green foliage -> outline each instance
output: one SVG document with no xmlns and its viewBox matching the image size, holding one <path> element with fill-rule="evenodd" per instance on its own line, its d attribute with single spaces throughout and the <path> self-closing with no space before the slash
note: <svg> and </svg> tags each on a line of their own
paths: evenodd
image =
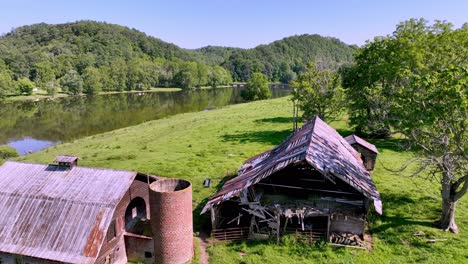
<svg viewBox="0 0 468 264">
<path fill-rule="evenodd" d="M 88 95 L 96 94 L 100 92 L 102 88 L 102 78 L 101 73 L 97 68 L 91 67 L 89 67 L 84 70 L 83 79 L 83 90 L 85 94 L 90 94 Z"/>
<path fill-rule="evenodd" d="M 269 81 L 280 81 L 284 83 L 288 83 L 295 78 L 295 75 L 303 72 L 309 62 L 314 60 L 318 61 L 320 67 L 323 68 L 336 70 L 342 65 L 352 62 L 355 48 L 349 46 L 335 38 L 327 38 L 316 35 L 300 35 L 298 36 L 288 37 L 274 42 L 268 45 L 260 45 L 255 48 L 246 50 L 240 49 L 228 50 L 224 55 L 229 55 L 222 65 L 229 70 L 234 80 L 244 82 L 249 80 L 253 72 L 261 72 L 266 75 Z M 215 58 L 219 58 L 219 49 L 212 49 L 202 50 L 203 54 L 209 56 L 210 52 L 214 53 Z"/>
<path fill-rule="evenodd" d="M 6 95 L 14 91 L 15 85 L 12 79 L 12 73 L 7 67 L 5 63 L 0 59 L 0 98 L 2 98 Z"/>
<path fill-rule="evenodd" d="M 329 122 L 334 120 L 342 113 L 344 106 L 343 92 L 339 84 L 339 76 L 335 71 L 323 69 L 318 71 L 317 64 L 313 63 L 308 65 L 306 72 L 299 74 L 298 79 L 291 84 L 294 90 L 292 100 L 297 101 L 299 108 L 303 111 L 303 116 L 306 120 L 310 120 L 315 116 L 319 116 L 320 118 Z"/>
<path fill-rule="evenodd" d="M 52 63 L 47 61 L 43 61 L 43 62 L 36 63 L 34 66 L 34 74 L 33 79 L 40 88 L 45 88 L 47 87 L 49 82 L 52 82 L 56 80 L 55 75 L 53 68 Z"/>
<path fill-rule="evenodd" d="M 243 93 L 241 94 L 244 99 L 249 101 L 258 100 L 262 100 L 267 99 L 271 97 L 271 94 L 268 83 L 268 80 L 266 76 L 258 72 L 254 73 L 253 73 L 251 78 L 250 78 L 248 83 L 246 89 L 242 91 Z"/>
<path fill-rule="evenodd" d="M 468 161 L 465 151 L 467 147 L 468 103 L 467 93 L 468 73 L 468 26 L 453 31 L 451 23 L 437 21 L 432 25 L 428 25 L 427 21 L 411 19 L 398 25 L 393 35 L 376 39 L 365 46 L 356 58 L 356 65 L 344 74 L 344 85 L 348 87 L 350 98 L 350 113 L 352 125 L 370 127 L 364 121 L 366 117 L 375 122 L 379 122 L 385 126 L 394 128 L 396 132 L 402 133 L 407 138 L 410 145 L 420 149 L 423 157 L 415 160 L 419 164 L 419 168 L 411 173 L 417 175 L 424 171 L 430 171 L 434 179 L 441 183 L 441 191 L 443 200 L 441 221 L 437 222 L 441 228 L 455 232 L 459 231 L 453 219 L 455 204 L 468 190 L 468 177 L 466 173 Z"/>
<path fill-rule="evenodd" d="M 4 61 L 11 79 L 29 78 L 44 90 L 49 82 L 59 80 L 72 70 L 83 76 L 87 68 L 92 67 L 98 69 L 102 78 L 102 91 L 118 91 L 150 88 L 159 86 L 168 87 L 179 86 L 183 88 L 201 87 L 206 85 L 215 86 L 228 83 L 233 79 L 237 81 L 248 81 L 254 72 L 261 72 L 271 81 L 289 82 L 305 69 L 306 63 L 312 59 L 318 59 L 323 67 L 334 69 L 345 63 L 350 63 L 355 49 L 333 38 L 326 38 L 315 35 L 303 35 L 286 38 L 267 45 L 261 45 L 253 49 L 246 49 L 210 46 L 195 50 L 186 50 L 147 35 L 136 30 L 116 25 L 91 21 L 78 21 L 78 22 L 54 25 L 38 24 L 20 27 L 0 37 L 0 60 Z M 220 71 L 219 66 L 223 67 L 226 71 Z"/>
<path fill-rule="evenodd" d="M 18 152 L 12 147 L 5 145 L 1 146 L 0 147 L 0 160 L 3 159 L 7 159 L 17 157 L 19 156 Z"/>
<path fill-rule="evenodd" d="M 81 76 L 75 71 L 71 69 L 68 73 L 61 78 L 60 83 L 62 87 L 62 89 L 65 93 L 74 94 L 78 94 L 82 93 L 83 89 L 83 80 Z"/>
<path fill-rule="evenodd" d="M 232 80 L 230 74 L 223 68 L 219 66 L 214 66 L 209 70 L 208 75 L 208 82 L 207 84 L 212 87 L 215 88 L 219 85 L 224 85 L 228 84 L 233 81 Z"/>
<path fill-rule="evenodd" d="M 34 82 L 33 82 L 27 78 L 22 78 L 17 80 L 17 85 L 19 89 L 20 93 L 28 95 L 31 95 L 34 87 L 36 87 L 35 86 Z"/>
</svg>

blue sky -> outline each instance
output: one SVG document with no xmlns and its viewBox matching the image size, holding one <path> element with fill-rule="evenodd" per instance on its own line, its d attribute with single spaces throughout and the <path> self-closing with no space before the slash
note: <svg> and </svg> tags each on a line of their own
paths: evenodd
<svg viewBox="0 0 468 264">
<path fill-rule="evenodd" d="M 259 0 L 197 0 L 189 1 L 169 0 L 165 1 L 135 0 L 79 0 L 0 0 L 0 34 L 8 32 L 14 27 L 41 22 L 50 23 L 62 23 L 85 19 L 109 22 L 135 28 L 150 35 L 186 48 L 196 48 L 209 45 L 217 45 L 250 48 L 260 44 L 266 44 L 284 37 L 299 34 L 317 34 L 339 38 L 346 43 L 361 45 L 368 39 L 392 33 L 396 24 L 407 19 L 423 17 L 429 20 L 439 19 L 451 22 L 457 27 L 468 21 L 468 0 L 446 0 L 442 1 L 424 0 L 395 0 L 391 1 L 351 0 L 315 0 L 284 0 L 280 1 L 272 0 L 267 1 Z"/>
</svg>

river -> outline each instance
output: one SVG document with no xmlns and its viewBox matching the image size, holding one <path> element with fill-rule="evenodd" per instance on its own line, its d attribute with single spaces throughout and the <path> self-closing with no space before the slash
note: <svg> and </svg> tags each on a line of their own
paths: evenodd
<svg viewBox="0 0 468 264">
<path fill-rule="evenodd" d="M 53 100 L 29 101 L 10 101 L 0 102 L 0 145 L 9 145 L 13 147 L 22 155 L 34 152 L 59 143 L 139 124 L 148 121 L 162 118 L 180 113 L 212 110 L 219 107 L 243 102 L 240 93 L 243 88 L 219 88 L 215 89 L 208 89 L 172 92 L 123 93 L 119 94 L 69 97 L 57 98 Z M 272 97 L 276 98 L 288 95 L 291 90 L 283 88 L 272 88 Z"/>
</svg>

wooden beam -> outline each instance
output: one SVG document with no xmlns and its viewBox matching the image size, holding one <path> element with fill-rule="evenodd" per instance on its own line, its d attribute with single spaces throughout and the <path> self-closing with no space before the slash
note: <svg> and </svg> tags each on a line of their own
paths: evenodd
<svg viewBox="0 0 468 264">
<path fill-rule="evenodd" d="M 361 195 L 359 194 L 353 193 L 340 191 L 326 190 L 309 188 L 305 188 L 296 186 L 292 186 L 275 184 L 263 183 L 256 183 L 259 185 L 277 187 L 284 188 L 288 188 L 305 190 L 322 192 L 333 193 L 345 194 L 352 195 Z"/>
</svg>

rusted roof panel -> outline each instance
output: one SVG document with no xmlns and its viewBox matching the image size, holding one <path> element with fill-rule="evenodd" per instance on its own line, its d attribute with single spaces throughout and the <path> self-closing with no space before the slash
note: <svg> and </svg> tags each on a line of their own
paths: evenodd
<svg viewBox="0 0 468 264">
<path fill-rule="evenodd" d="M 0 167 L 0 252 L 4 252 L 69 263 L 94 263 L 98 254 L 115 209 L 118 203 L 130 186 L 136 176 L 136 172 L 80 167 L 75 167 L 69 170 L 53 165 L 13 162 L 9 161 Z"/>
<path fill-rule="evenodd" d="M 239 193 L 244 189 L 259 182 L 263 179 L 293 163 L 306 161 L 317 170 L 325 175 L 331 174 L 341 179 L 370 199 L 374 200 L 376 206 L 376 210 L 381 214 L 381 208 L 380 195 L 368 172 L 364 166 L 358 152 L 342 137 L 335 130 L 320 119 L 316 117 L 287 138 L 283 143 L 276 147 L 260 154 L 250 159 L 243 165 L 239 169 L 239 175 L 225 183 L 220 191 L 211 197 L 205 207 L 203 208 L 202 213 L 209 209 L 211 206 L 231 198 Z"/>
<path fill-rule="evenodd" d="M 53 162 L 59 163 L 57 162 L 68 163 L 72 163 L 78 160 L 78 157 L 74 156 L 64 155 L 60 155 L 55 158 Z"/>
<path fill-rule="evenodd" d="M 371 151 L 377 154 L 378 154 L 378 151 L 376 147 L 372 144 L 357 136 L 353 134 L 346 137 L 345 138 L 346 141 L 350 144 L 358 144 Z"/>
</svg>

